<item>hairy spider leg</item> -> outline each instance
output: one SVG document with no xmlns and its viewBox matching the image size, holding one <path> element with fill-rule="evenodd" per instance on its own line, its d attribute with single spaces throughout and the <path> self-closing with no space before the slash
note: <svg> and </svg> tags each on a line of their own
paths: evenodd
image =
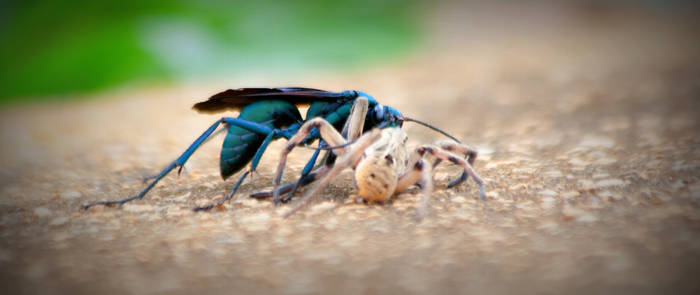
<svg viewBox="0 0 700 295">
<path fill-rule="evenodd" d="M 424 145 L 416 149 L 417 154 L 423 155 L 426 153 L 430 154 L 436 158 L 444 161 L 448 161 L 452 163 L 463 167 L 465 172 L 474 180 L 478 187 L 480 196 L 482 200 L 486 200 L 486 195 L 483 187 L 484 183 L 480 176 L 475 171 L 469 162 L 457 156 L 448 150 L 459 151 L 465 149 L 470 149 L 467 147 L 456 143 L 442 142 L 439 144 L 448 148 L 446 149 L 440 146 Z"/>
<path fill-rule="evenodd" d="M 359 97 L 351 108 L 349 118 L 346 122 L 341 134 L 346 135 L 347 141 L 352 141 L 360 137 L 363 129 L 365 120 L 368 110 L 368 99 L 364 97 Z M 283 199 L 282 202 L 287 202 L 292 199 L 297 190 L 300 185 L 303 186 L 313 181 L 316 177 L 309 179 L 308 175 L 314 167 L 321 149 L 319 148 L 314 153 L 303 169 L 301 175 L 297 181 L 293 182 L 293 186 L 286 199 Z M 327 147 L 328 146 L 324 140 L 320 138 L 319 147 Z M 318 130 L 312 131 L 312 136 L 319 137 Z"/>
<path fill-rule="evenodd" d="M 463 154 L 469 163 L 472 167 L 474 163 L 478 154 L 477 150 L 470 147 L 463 145 L 459 145 L 466 148 L 468 151 L 460 153 Z M 466 181 L 468 177 L 468 173 L 465 169 L 460 176 L 460 177 L 455 179 L 448 183 L 447 187 L 448 189 L 458 185 Z M 442 160 L 437 158 L 433 165 L 433 166 L 437 166 Z"/>
<path fill-rule="evenodd" d="M 288 155 L 299 143 L 303 141 L 312 130 L 318 129 L 322 138 L 332 146 L 337 146 L 346 143 L 345 138 L 329 123 L 322 118 L 318 117 L 308 121 L 301 126 L 299 130 L 294 136 L 290 138 L 285 148 L 282 150 L 277 168 L 275 174 L 273 188 L 273 199 L 276 205 L 279 201 L 279 187 Z M 336 154 L 342 154 L 348 147 L 337 149 L 332 151 Z"/>
<path fill-rule="evenodd" d="M 475 149 L 467 145 L 445 140 L 437 141 L 437 142 L 434 144 L 445 150 L 454 153 L 465 156 L 469 165 L 473 167 L 475 161 L 478 155 L 478 151 Z M 468 173 L 466 169 L 465 169 L 460 177 L 460 178 L 454 180 L 448 184 L 447 188 L 451 188 L 460 183 L 466 181 Z M 482 193 L 482 199 L 485 199 L 485 197 Z"/>
<path fill-rule="evenodd" d="M 334 127 L 323 118 L 318 117 L 309 120 L 301 126 L 296 134 L 290 138 L 286 147 L 282 150 L 273 183 L 273 199 L 275 204 L 279 203 L 279 187 L 286 162 L 288 154 L 301 142 L 310 134 L 319 133 L 321 140 L 332 146 L 339 146 L 349 142 Z M 355 137 L 362 133 L 365 119 L 369 105 L 368 99 L 364 97 L 358 97 L 353 104 L 346 125 L 349 134 Z M 345 147 L 337 149 L 333 149 L 332 152 L 337 155 L 345 153 L 350 147 Z M 295 186 L 302 182 L 303 176 L 297 181 Z M 353 140 L 356 138 L 352 138 L 348 140 Z"/>
<path fill-rule="evenodd" d="M 462 166 L 468 175 L 472 177 L 479 187 L 481 199 L 485 199 L 485 194 L 483 186 L 483 181 L 476 173 L 468 162 L 458 157 L 455 153 L 463 154 L 467 153 L 471 153 L 472 149 L 464 145 L 450 142 L 439 142 L 434 145 L 423 145 L 416 149 L 410 159 L 409 166 L 410 170 L 399 176 L 397 185 L 394 191 L 395 194 L 402 191 L 412 184 L 420 182 L 423 194 L 416 209 L 417 218 L 420 220 L 425 216 L 429 205 L 429 201 L 433 188 L 432 171 L 434 167 L 432 163 L 437 163 L 441 161 L 447 161 Z M 370 146 L 376 139 L 363 140 L 370 134 L 368 134 L 352 146 L 352 150 L 343 154 L 323 179 L 301 200 L 299 205 L 283 215 L 286 218 L 306 206 L 307 206 L 311 199 L 330 183 L 343 169 L 354 166 L 360 159 L 366 148 Z M 380 133 L 377 138 L 381 136 Z"/>
<path fill-rule="evenodd" d="M 464 155 L 467 160 L 469 164 L 473 166 L 475 161 L 478 154 L 477 150 L 468 146 L 464 145 L 459 142 L 457 144 L 449 145 L 455 142 L 440 141 L 439 144 L 441 147 L 449 151 L 455 152 L 459 152 L 459 153 Z M 460 177 L 450 182 L 447 186 L 447 188 L 451 188 L 467 180 L 468 173 L 465 169 Z M 455 150 L 449 149 L 454 145 Z"/>
<path fill-rule="evenodd" d="M 323 189 L 343 170 L 353 166 L 361 160 L 365 150 L 381 137 L 381 129 L 375 128 L 358 139 L 353 145 L 349 146 L 349 150 L 340 151 L 339 157 L 333 166 L 319 183 L 304 196 L 297 206 L 284 214 L 282 218 L 286 218 L 308 205 L 314 196 L 318 194 Z M 337 133 L 334 129 L 333 131 Z"/>
<path fill-rule="evenodd" d="M 156 176 L 154 180 L 149 183 L 146 188 L 137 195 L 119 200 L 93 202 L 82 206 L 82 209 L 86 210 L 95 205 L 121 205 L 130 201 L 143 198 L 159 181 L 177 167 L 182 167 L 190 157 L 222 123 L 233 125 L 243 128 L 250 131 L 265 135 L 270 134 L 277 130 L 277 136 L 282 137 L 289 138 L 293 135 L 288 128 L 284 130 L 273 129 L 261 124 L 236 118 L 224 117 L 215 122 L 207 129 L 175 160 L 167 166 Z"/>
<path fill-rule="evenodd" d="M 416 209 L 417 219 L 422 219 L 426 214 L 429 200 L 433 190 L 433 180 L 432 176 L 433 164 L 422 156 L 415 152 L 411 158 L 415 158 L 408 167 L 410 167 L 408 171 L 398 177 L 397 185 L 393 194 L 403 191 L 411 185 L 418 182 L 421 183 L 422 194 L 419 205 Z"/>
<path fill-rule="evenodd" d="M 485 199 L 483 186 L 483 182 L 479 176 L 474 172 L 469 161 L 465 161 L 458 157 L 457 154 L 464 155 L 472 159 L 476 157 L 476 151 L 468 146 L 453 142 L 447 141 L 439 141 L 432 145 L 423 145 L 416 149 L 410 159 L 410 170 L 399 176 L 398 182 L 394 194 L 402 191 L 412 184 L 419 182 L 423 191 L 423 194 L 416 209 L 417 219 L 421 219 L 426 215 L 429 201 L 433 188 L 432 171 L 434 166 L 445 160 L 463 167 L 465 172 L 472 176 L 479 187 L 481 199 Z"/>
</svg>

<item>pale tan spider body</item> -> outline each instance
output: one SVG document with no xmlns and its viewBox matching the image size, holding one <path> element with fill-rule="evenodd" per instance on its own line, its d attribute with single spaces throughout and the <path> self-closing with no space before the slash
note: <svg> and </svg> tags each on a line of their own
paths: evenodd
<svg viewBox="0 0 700 295">
<path fill-rule="evenodd" d="M 300 204 L 286 214 L 288 216 L 307 205 L 312 197 L 316 195 L 346 168 L 353 168 L 355 172 L 354 176 L 359 195 L 368 202 L 386 202 L 393 195 L 404 190 L 414 183 L 420 183 L 423 191 L 423 196 L 417 209 L 421 218 L 425 213 L 428 200 L 432 191 L 432 165 L 443 161 L 462 166 L 466 174 L 470 175 L 478 185 L 481 198 L 485 199 L 483 182 L 473 169 L 472 165 L 478 153 L 474 149 L 456 142 L 440 141 L 432 145 L 421 145 L 409 154 L 406 147 L 407 135 L 399 126 L 380 129 L 375 128 L 364 134 L 362 132 L 369 101 L 361 97 L 356 100 L 345 128 L 347 132 L 347 139 L 329 123 L 321 118 L 315 118 L 304 123 L 282 151 L 273 183 L 273 196 L 276 201 L 279 195 L 278 189 L 288 154 L 314 130 L 318 130 L 323 140 L 331 146 L 333 151 L 338 157 L 332 166 L 322 166 L 314 171 L 315 177 L 322 178 L 313 189 L 309 191 Z"/>
<path fill-rule="evenodd" d="M 355 168 L 355 183 L 358 189 L 358 193 L 366 200 L 372 202 L 383 202 L 388 200 L 394 193 L 398 183 L 399 176 L 405 174 L 408 161 L 408 153 L 406 148 L 407 136 L 405 132 L 399 128 L 386 128 L 381 131 L 381 137 L 366 149 L 362 158 Z"/>
</svg>

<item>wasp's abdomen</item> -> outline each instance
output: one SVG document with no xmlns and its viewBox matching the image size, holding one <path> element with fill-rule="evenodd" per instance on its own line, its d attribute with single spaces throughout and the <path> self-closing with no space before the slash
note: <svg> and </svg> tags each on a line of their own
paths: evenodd
<svg viewBox="0 0 700 295">
<path fill-rule="evenodd" d="M 222 147 L 220 159 L 220 168 L 221 176 L 225 179 L 239 171 L 250 162 L 265 138 L 265 135 L 259 134 L 234 125 L 230 125 Z M 290 103 L 285 101 L 275 100 L 259 101 L 251 104 L 242 109 L 238 118 L 251 122 L 259 123 L 272 129 L 279 128 L 283 128 L 297 122 L 301 121 L 301 116 L 297 107 Z"/>
</svg>

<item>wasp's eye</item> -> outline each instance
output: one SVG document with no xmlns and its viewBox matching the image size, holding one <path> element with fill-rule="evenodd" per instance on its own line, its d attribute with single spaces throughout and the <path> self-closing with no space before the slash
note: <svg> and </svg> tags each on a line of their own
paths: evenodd
<svg viewBox="0 0 700 295">
<path fill-rule="evenodd" d="M 377 105 L 376 105 L 374 109 L 375 115 L 375 119 L 378 121 L 383 121 L 385 115 L 384 106 L 383 106 L 379 104 Z"/>
</svg>

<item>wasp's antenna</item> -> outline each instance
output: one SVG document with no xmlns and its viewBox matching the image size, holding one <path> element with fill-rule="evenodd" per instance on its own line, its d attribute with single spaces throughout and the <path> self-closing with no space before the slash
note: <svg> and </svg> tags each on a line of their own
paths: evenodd
<svg viewBox="0 0 700 295">
<path fill-rule="evenodd" d="M 457 143 L 461 143 L 461 141 L 448 133 L 428 123 L 415 119 L 407 117 L 406 118 L 405 116 L 400 118 L 401 120 L 406 121 L 414 122 L 429 128 L 444 135 L 457 142 Z"/>
</svg>

